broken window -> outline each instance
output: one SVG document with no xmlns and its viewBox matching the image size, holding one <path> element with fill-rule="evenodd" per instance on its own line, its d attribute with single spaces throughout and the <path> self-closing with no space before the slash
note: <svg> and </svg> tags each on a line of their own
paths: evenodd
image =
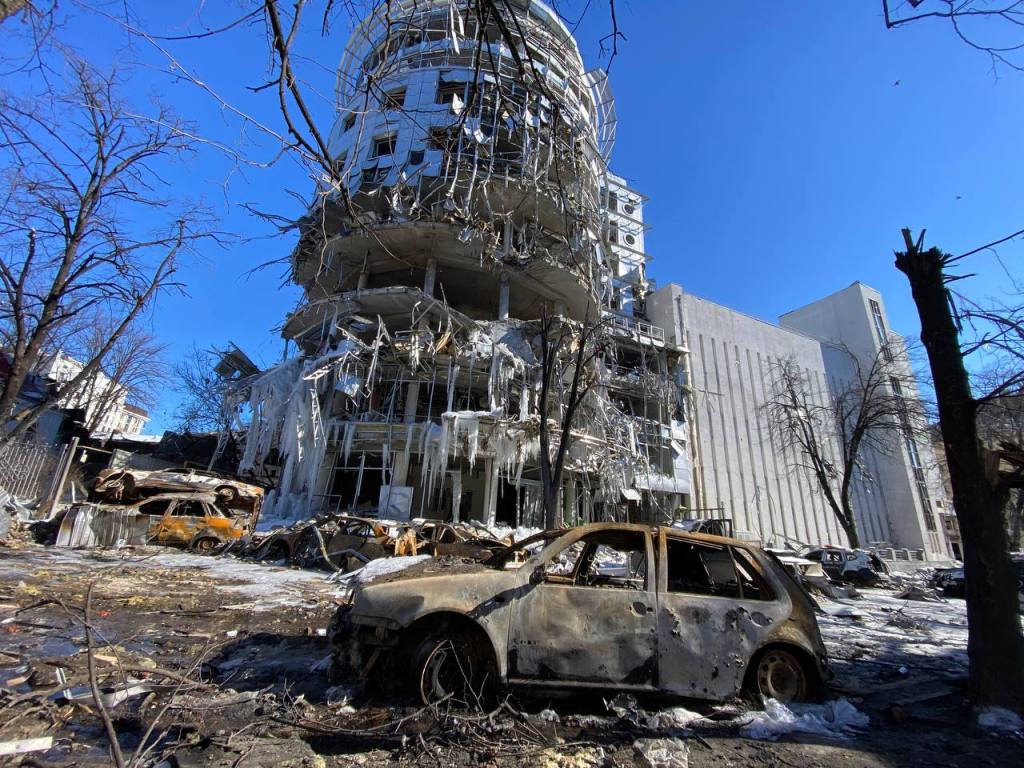
<svg viewBox="0 0 1024 768">
<path fill-rule="evenodd" d="M 735 598 L 742 597 L 738 571 L 729 547 L 698 543 L 669 537 L 666 541 L 667 553 L 667 591 Z"/>
<path fill-rule="evenodd" d="M 373 166 L 362 171 L 361 179 L 364 184 L 374 184 L 383 180 L 388 175 L 388 168 L 378 168 L 377 166 Z"/>
<path fill-rule="evenodd" d="M 754 600 L 774 600 L 774 594 L 763 579 L 748 553 L 741 549 L 735 547 L 732 551 L 741 587 L 743 599 Z"/>
<path fill-rule="evenodd" d="M 429 130 L 428 144 L 430 148 L 445 151 L 451 149 L 454 143 L 449 133 L 447 128 L 441 127 L 434 127 Z"/>
<path fill-rule="evenodd" d="M 174 516 L 201 517 L 206 517 L 206 506 L 202 502 L 194 501 L 186 501 L 178 504 L 173 511 Z"/>
<path fill-rule="evenodd" d="M 161 516 L 166 513 L 170 504 L 170 500 L 152 500 L 143 504 L 138 507 L 139 513 L 147 515 Z"/>
<path fill-rule="evenodd" d="M 403 108 L 406 95 L 406 87 L 389 90 L 385 93 L 382 101 L 384 109 L 391 110 L 399 110 Z"/>
<path fill-rule="evenodd" d="M 333 160 L 332 165 L 335 174 L 340 176 L 344 171 L 347 160 L 347 152 L 338 156 Z"/>
<path fill-rule="evenodd" d="M 392 155 L 395 150 L 397 135 L 392 133 L 391 135 L 380 137 L 374 139 L 373 151 L 371 157 L 377 158 Z"/>
<path fill-rule="evenodd" d="M 343 132 L 347 132 L 354 126 L 356 119 L 356 113 L 351 113 L 346 116 L 343 122 Z"/>
<path fill-rule="evenodd" d="M 614 244 L 618 242 L 618 232 L 619 234 L 618 222 L 612 221 L 609 225 L 609 242 Z"/>
<path fill-rule="evenodd" d="M 460 100 L 465 101 L 466 82 L 447 82 L 442 79 L 439 83 L 436 95 L 436 104 L 452 104 L 454 96 L 458 96 Z"/>
<path fill-rule="evenodd" d="M 643 590 L 647 589 L 647 563 L 645 535 L 641 532 L 605 531 L 589 535 L 577 541 L 556 556 L 546 569 L 546 581 L 586 587 Z"/>
<path fill-rule="evenodd" d="M 414 150 L 409 153 L 409 165 L 414 166 L 418 166 L 423 164 L 425 154 L 424 150 Z"/>
</svg>

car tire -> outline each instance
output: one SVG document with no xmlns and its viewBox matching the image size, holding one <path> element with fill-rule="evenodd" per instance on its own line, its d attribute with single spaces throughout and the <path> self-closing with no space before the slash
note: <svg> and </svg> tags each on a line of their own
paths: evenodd
<svg viewBox="0 0 1024 768">
<path fill-rule="evenodd" d="M 750 672 L 750 693 L 761 699 L 774 699 L 783 703 L 807 700 L 812 691 L 812 685 L 805 666 L 797 655 L 787 649 L 778 647 L 770 647 L 760 654 Z"/>
<path fill-rule="evenodd" d="M 416 644 L 412 653 L 412 669 L 416 695 L 422 704 L 447 711 L 453 709 L 481 710 L 489 699 L 495 679 L 493 664 L 479 642 L 467 634 L 456 630 L 449 632 L 433 632 L 426 635 Z"/>
<path fill-rule="evenodd" d="M 190 549 L 200 554 L 211 554 L 221 545 L 221 541 L 215 538 L 206 536 L 196 539 L 191 544 Z"/>
</svg>

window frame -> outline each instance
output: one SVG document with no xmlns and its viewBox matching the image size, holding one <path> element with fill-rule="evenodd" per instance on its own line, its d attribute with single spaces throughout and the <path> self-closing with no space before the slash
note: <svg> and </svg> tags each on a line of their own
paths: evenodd
<svg viewBox="0 0 1024 768">
<path fill-rule="evenodd" d="M 547 568 L 561 552 L 570 548 L 580 540 L 604 534 L 616 535 L 629 534 L 641 535 L 644 544 L 646 571 L 643 588 L 638 590 L 580 584 L 576 583 L 581 559 L 590 543 L 585 543 L 584 551 L 580 553 L 580 558 L 574 564 L 571 574 L 560 577 L 556 580 L 549 580 L 547 575 L 542 583 L 546 586 L 555 586 L 584 589 L 599 589 L 630 594 L 656 592 L 658 575 L 655 565 L 655 554 L 654 543 L 650 528 L 639 525 L 626 527 L 619 527 L 587 531 L 581 528 L 572 531 L 548 544 L 538 555 L 534 565 L 527 570 L 532 572 L 536 567 Z"/>
<path fill-rule="evenodd" d="M 708 541 L 664 528 L 660 528 L 658 538 L 658 570 L 657 581 L 659 594 L 702 599 L 738 601 L 762 603 L 779 601 L 779 591 L 756 558 L 742 547 L 730 544 Z M 711 550 L 727 549 L 734 572 L 737 586 L 738 596 L 719 595 L 705 593 L 668 590 L 668 543 L 669 539 L 699 547 L 705 547 Z M 744 597 L 743 582 L 736 561 L 736 550 L 742 551 L 750 565 L 754 570 L 754 578 L 760 580 L 767 594 L 766 598 Z"/>
<path fill-rule="evenodd" d="M 381 135 L 373 137 L 373 145 L 369 159 L 377 160 L 387 157 L 393 157 L 397 148 L 397 142 L 398 136 L 397 132 Z M 386 142 L 390 149 L 386 152 L 381 152 L 380 147 Z"/>
</svg>

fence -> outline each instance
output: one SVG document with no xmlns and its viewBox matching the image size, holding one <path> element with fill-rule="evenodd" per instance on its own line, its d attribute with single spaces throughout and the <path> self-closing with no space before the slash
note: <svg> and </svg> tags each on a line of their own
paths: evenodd
<svg viewBox="0 0 1024 768">
<path fill-rule="evenodd" d="M 27 441 L 25 442 L 13 442 L 0 446 L 0 489 L 5 490 L 21 502 L 27 504 L 34 504 L 44 499 L 53 491 L 58 479 L 58 470 L 67 451 L 67 446 L 54 447 Z"/>
</svg>

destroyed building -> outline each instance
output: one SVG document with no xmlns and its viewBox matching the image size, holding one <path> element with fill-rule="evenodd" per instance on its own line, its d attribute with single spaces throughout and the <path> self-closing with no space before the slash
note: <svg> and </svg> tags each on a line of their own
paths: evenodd
<svg viewBox="0 0 1024 768">
<path fill-rule="evenodd" d="M 423 516 L 518 526 L 542 526 L 545 489 L 541 440 L 545 425 L 554 450 L 564 424 L 571 421 L 565 470 L 555 490 L 562 520 L 568 523 L 608 520 L 662 521 L 681 518 L 729 517 L 739 535 L 780 546 L 790 542 L 846 544 L 844 533 L 814 487 L 774 454 L 758 407 L 771 363 L 793 355 L 819 382 L 829 381 L 823 337 L 794 313 L 780 328 L 688 295 L 679 285 L 655 286 L 646 273 L 644 197 L 608 169 L 617 119 L 607 75 L 586 69 L 571 33 L 544 4 L 527 0 L 510 2 L 484 23 L 455 0 L 391 3 L 357 27 L 344 50 L 338 78 L 338 116 L 328 141 L 340 182 L 318 190 L 291 258 L 292 275 L 305 297 L 282 328 L 296 355 L 271 370 L 243 377 L 240 391 L 253 413 L 241 469 L 275 479 L 263 510 L 265 520 L 303 518 L 319 512 L 348 510 L 398 519 Z M 901 456 L 903 466 L 858 490 L 857 511 L 866 540 L 941 558 L 946 550 L 915 494 L 912 457 Z M 860 334 L 870 324 L 846 317 L 837 335 Z M 545 378 L 545 357 L 554 359 L 555 375 Z M 583 396 L 572 396 L 576 367 Z"/>
<path fill-rule="evenodd" d="M 481 24 L 460 2 L 435 1 L 391 3 L 358 25 L 345 50 L 339 72 L 339 113 L 329 144 L 342 181 L 318 196 L 307 217 L 290 265 L 306 299 L 286 320 L 283 333 L 299 354 L 246 382 L 253 419 L 241 470 L 276 465 L 278 486 L 267 499 L 265 517 L 307 516 L 312 511 L 369 508 L 392 518 L 426 515 L 522 525 L 540 525 L 544 492 L 539 453 L 544 428 L 558 446 L 563 422 L 572 422 L 558 495 L 563 520 L 571 521 L 668 516 L 689 504 L 688 432 L 684 416 L 682 351 L 646 320 L 650 294 L 643 245 L 642 197 L 607 170 L 616 127 L 614 105 L 605 73 L 585 68 L 575 41 L 555 13 L 541 3 L 515 0 Z M 554 374 L 544 377 L 546 356 Z"/>
</svg>

